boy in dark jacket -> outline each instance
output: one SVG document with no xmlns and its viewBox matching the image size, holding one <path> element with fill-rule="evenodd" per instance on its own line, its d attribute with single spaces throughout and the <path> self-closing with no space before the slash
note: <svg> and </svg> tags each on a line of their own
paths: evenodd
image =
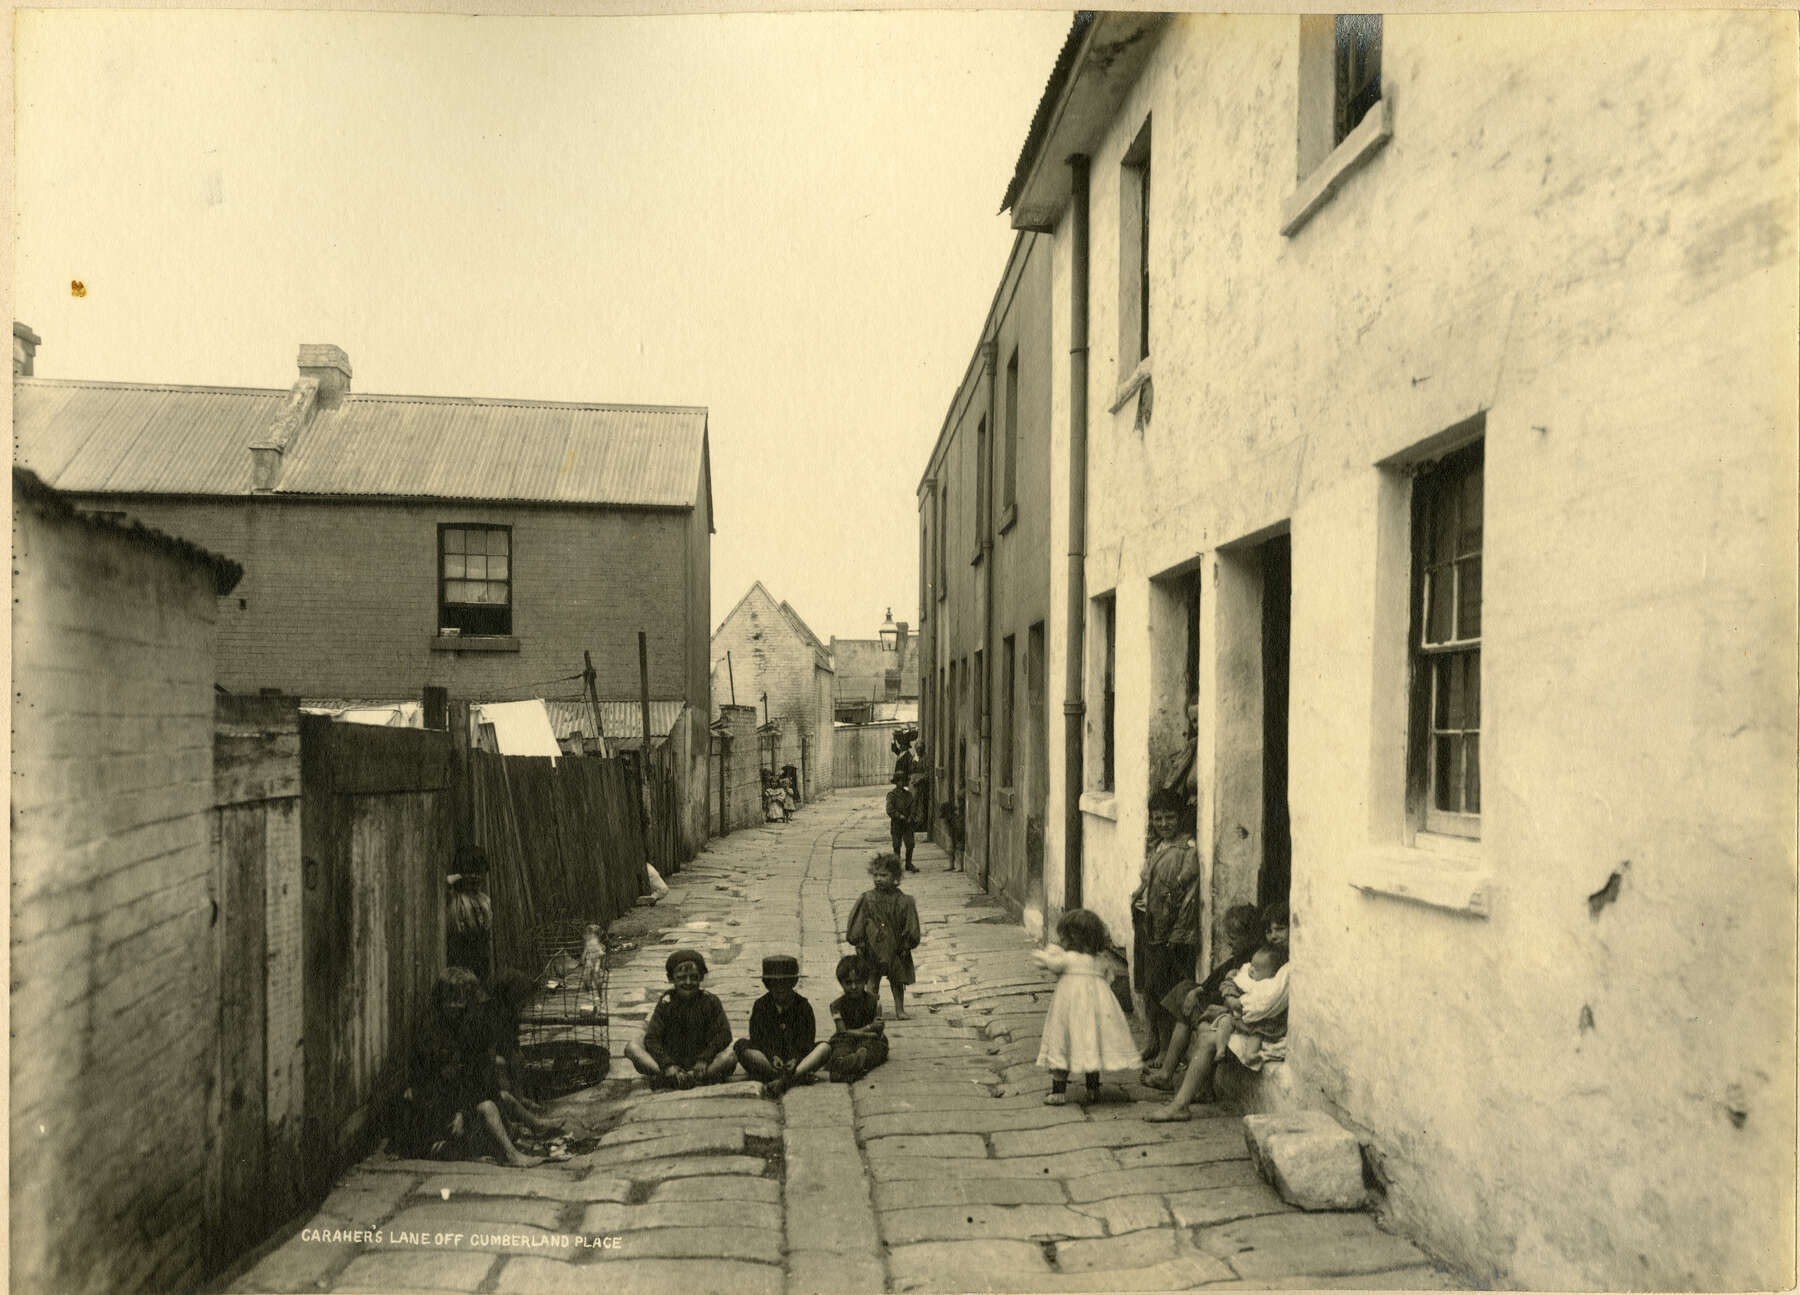
<svg viewBox="0 0 1800 1295">
<path fill-rule="evenodd" d="M 817 1042 L 814 1011 L 809 1001 L 795 992 L 800 969 L 797 958 L 789 955 L 773 955 L 763 958 L 763 982 L 768 992 L 753 1004 L 748 1036 L 734 1044 L 735 1055 L 749 1076 L 763 1081 L 763 1096 L 778 1099 L 792 1084 L 813 1082 L 813 1073 L 830 1055 L 830 1044 Z"/>
<path fill-rule="evenodd" d="M 916 838 L 913 822 L 915 807 L 907 773 L 897 770 L 892 776 L 893 785 L 886 798 L 885 809 L 890 822 L 890 835 L 894 854 L 903 858 L 905 871 L 918 872 L 912 861 Z"/>
<path fill-rule="evenodd" d="M 696 950 L 678 949 L 669 955 L 664 968 L 672 986 L 656 1004 L 641 1040 L 627 1043 L 624 1053 L 638 1071 L 649 1078 L 652 1088 L 685 1088 L 722 1081 L 737 1068 L 730 1027 L 721 1000 L 700 986 L 708 970 L 703 956 Z"/>
</svg>

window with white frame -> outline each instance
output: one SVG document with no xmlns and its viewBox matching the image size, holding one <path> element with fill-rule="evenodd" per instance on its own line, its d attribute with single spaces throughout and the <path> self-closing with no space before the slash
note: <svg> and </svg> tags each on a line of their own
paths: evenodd
<svg viewBox="0 0 1800 1295">
<path fill-rule="evenodd" d="M 1413 487 L 1413 606 L 1410 644 L 1412 686 L 1409 755 L 1409 800 L 1415 828 L 1429 832 L 1479 838 L 1481 806 L 1481 640 L 1482 636 L 1483 442 L 1479 440 L 1434 462 L 1415 477 Z"/>
<path fill-rule="evenodd" d="M 439 629 L 475 636 L 503 636 L 512 634 L 512 588 L 513 560 L 511 527 L 495 525 L 445 524 L 439 526 Z"/>
</svg>

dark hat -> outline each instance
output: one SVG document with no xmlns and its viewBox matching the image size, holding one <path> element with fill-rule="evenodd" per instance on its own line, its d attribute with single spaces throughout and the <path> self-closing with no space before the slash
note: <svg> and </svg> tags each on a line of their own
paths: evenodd
<svg viewBox="0 0 1800 1295">
<path fill-rule="evenodd" d="M 763 980 L 798 979 L 800 972 L 798 959 L 789 955 L 769 955 L 762 959 L 762 976 Z"/>
<path fill-rule="evenodd" d="M 677 966 L 685 962 L 697 963 L 702 978 L 709 973 L 705 959 L 698 951 L 686 948 L 678 948 L 669 955 L 665 964 L 666 975 L 671 979 Z"/>
</svg>

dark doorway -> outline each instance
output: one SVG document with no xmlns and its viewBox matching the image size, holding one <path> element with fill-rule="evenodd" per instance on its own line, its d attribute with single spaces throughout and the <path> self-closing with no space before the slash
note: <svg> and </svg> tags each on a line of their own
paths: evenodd
<svg viewBox="0 0 1800 1295">
<path fill-rule="evenodd" d="M 1288 901 L 1291 859 L 1291 845 L 1288 800 L 1288 737 L 1291 574 L 1291 540 L 1285 533 L 1260 545 L 1262 561 L 1263 791 L 1263 856 L 1258 878 L 1258 904 Z"/>
</svg>

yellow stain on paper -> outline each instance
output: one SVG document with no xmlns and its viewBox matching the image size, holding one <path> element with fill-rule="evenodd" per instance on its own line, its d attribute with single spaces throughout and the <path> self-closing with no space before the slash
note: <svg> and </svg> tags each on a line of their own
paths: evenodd
<svg viewBox="0 0 1800 1295">
<path fill-rule="evenodd" d="M 83 298 L 88 294 L 84 283 L 80 280 L 72 280 L 70 286 L 71 296 L 78 298 Z"/>
</svg>

